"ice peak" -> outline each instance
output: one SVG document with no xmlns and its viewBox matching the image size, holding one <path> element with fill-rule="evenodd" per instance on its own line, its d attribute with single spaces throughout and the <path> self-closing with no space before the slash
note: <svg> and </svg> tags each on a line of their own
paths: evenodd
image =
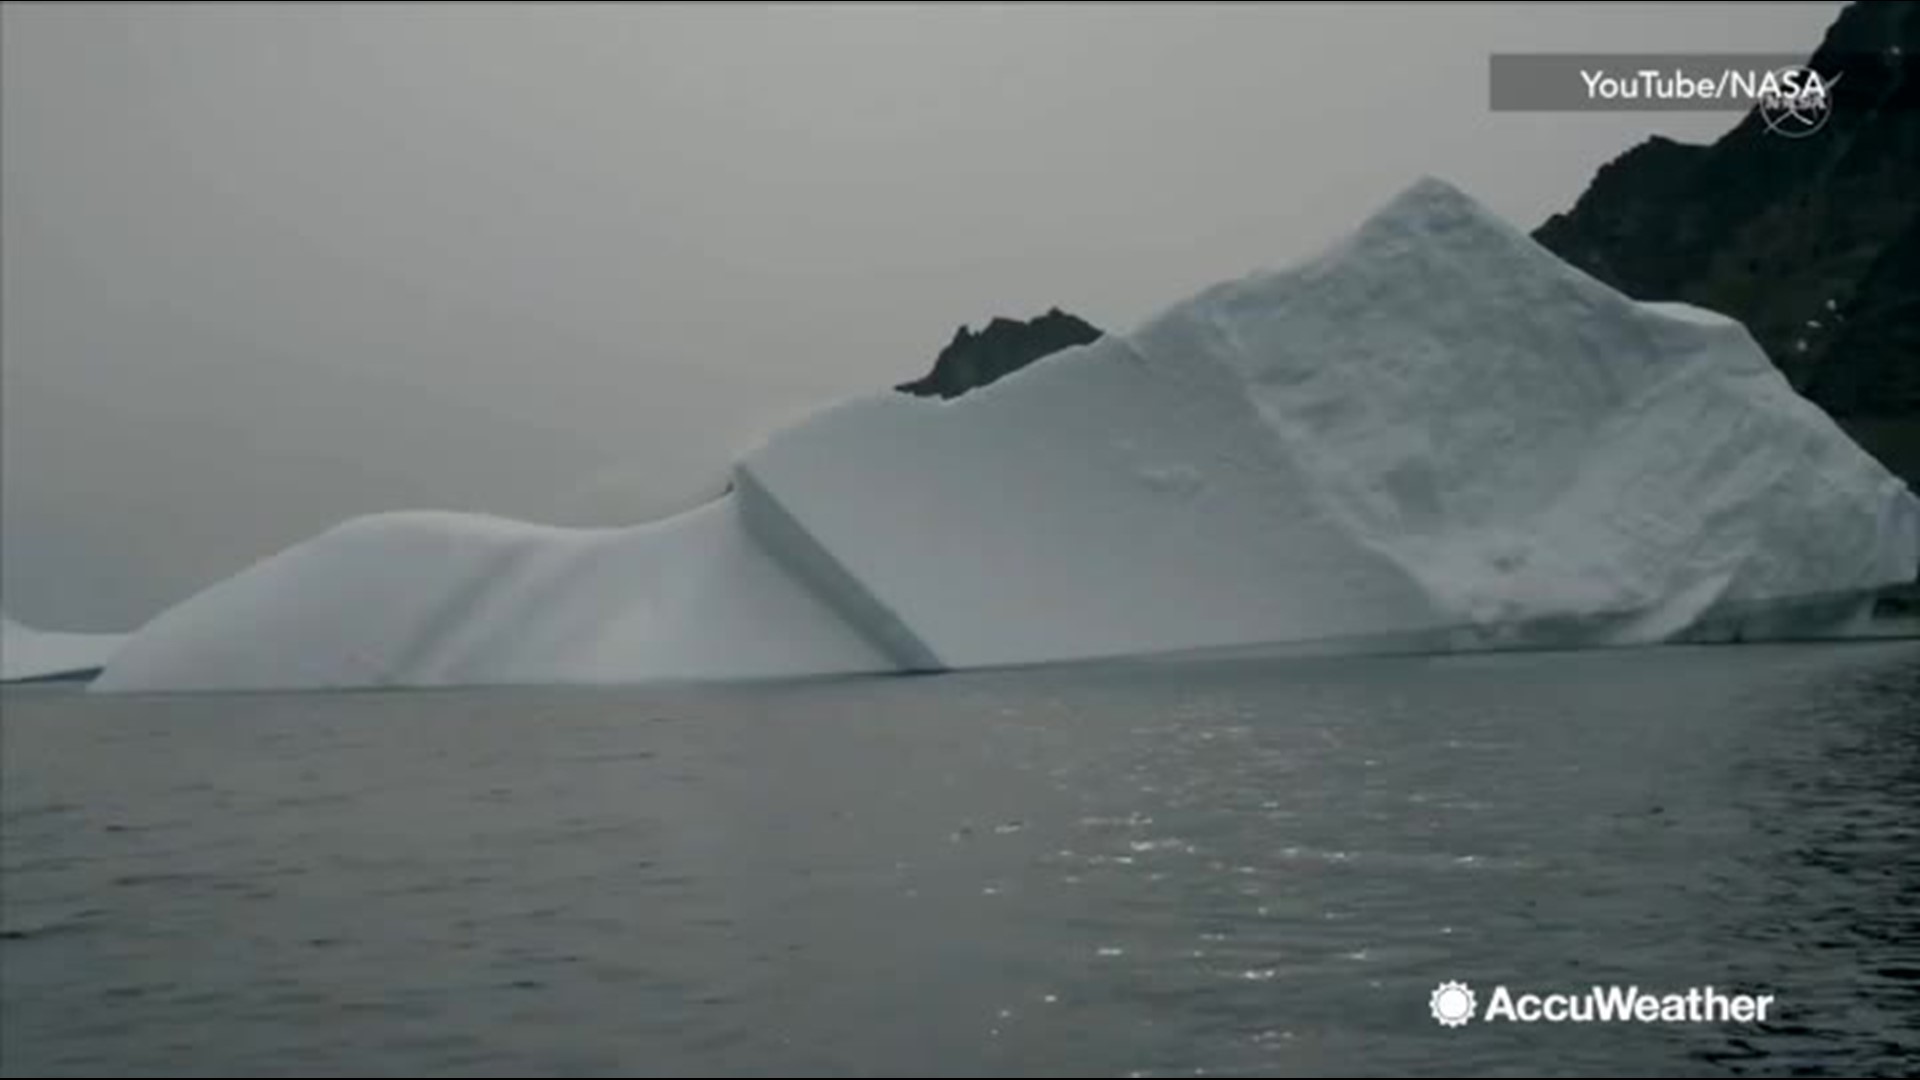
<svg viewBox="0 0 1920 1080">
<path fill-rule="evenodd" d="M 1412 182 L 1396 197 L 1396 201 L 1416 200 L 1434 204 L 1454 204 L 1478 208 L 1479 203 L 1459 187 L 1437 176 L 1427 174 L 1419 177 Z"/>
<path fill-rule="evenodd" d="M 1438 177 L 1423 176 L 1397 194 L 1363 224 L 1361 232 L 1386 232 L 1434 237 L 1465 232 L 1470 233 L 1495 234 L 1517 240 L 1525 239 L 1512 225 L 1461 189 Z"/>
</svg>

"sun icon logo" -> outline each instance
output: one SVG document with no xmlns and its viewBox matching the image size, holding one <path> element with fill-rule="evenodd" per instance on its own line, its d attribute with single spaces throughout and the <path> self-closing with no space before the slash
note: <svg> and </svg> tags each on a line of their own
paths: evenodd
<svg viewBox="0 0 1920 1080">
<path fill-rule="evenodd" d="M 1441 1026 L 1452 1028 L 1464 1026 L 1474 1017 L 1477 1003 L 1473 990 L 1463 982 L 1449 980 L 1439 984 L 1430 994 L 1430 1011 L 1433 1017 Z"/>
</svg>

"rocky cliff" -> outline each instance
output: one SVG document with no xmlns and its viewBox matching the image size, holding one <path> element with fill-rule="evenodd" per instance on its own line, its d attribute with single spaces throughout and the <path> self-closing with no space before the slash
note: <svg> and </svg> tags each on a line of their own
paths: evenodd
<svg viewBox="0 0 1920 1080">
<path fill-rule="evenodd" d="M 1803 139 L 1771 133 L 1757 109 L 1714 144 L 1699 147 L 1653 137 L 1602 168 L 1570 211 L 1555 215 L 1537 230 L 1534 238 L 1570 262 L 1638 299 L 1679 299 L 1731 315 L 1744 322 L 1797 388 L 1839 418 L 1920 418 L 1920 77 L 1920 2 L 1913 0 L 1856 2 L 1843 11 L 1807 64 L 1831 86 L 1832 112 L 1825 127 Z"/>
<path fill-rule="evenodd" d="M 991 383 L 1043 357 L 1077 345 L 1087 344 L 1102 337 L 1102 332 L 1090 324 L 1057 308 L 1029 321 L 996 317 L 978 334 L 963 325 L 938 356 L 929 374 L 895 388 L 905 393 L 949 399 Z"/>
</svg>

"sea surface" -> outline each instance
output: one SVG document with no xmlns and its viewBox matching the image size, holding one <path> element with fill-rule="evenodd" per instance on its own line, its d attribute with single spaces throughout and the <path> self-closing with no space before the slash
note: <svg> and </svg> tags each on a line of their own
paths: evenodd
<svg viewBox="0 0 1920 1080">
<path fill-rule="evenodd" d="M 64 688 L 13 688 L 0 697 L 0 1070 L 10 1075 L 1266 1075 L 1913 1075 L 1920 1072 L 1920 642 L 1065 668 L 730 687 L 111 697 Z M 1470 983 L 1483 1010 L 1496 988 L 1547 994 L 1618 983 L 1666 994 L 1704 986 L 1776 996 L 1768 1022 L 1553 1024 L 1484 1020 L 1446 1029 L 1430 1018 L 1429 996 L 1446 979 Z"/>
</svg>

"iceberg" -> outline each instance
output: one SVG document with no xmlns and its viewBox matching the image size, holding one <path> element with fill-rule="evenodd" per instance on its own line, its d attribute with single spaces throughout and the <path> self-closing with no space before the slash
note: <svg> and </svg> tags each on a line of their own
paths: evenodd
<svg viewBox="0 0 1920 1080">
<path fill-rule="evenodd" d="M 17 682 L 90 678 L 101 671 L 126 636 L 119 634 L 60 632 L 37 629 L 0 614 L 0 682 Z"/>
<path fill-rule="evenodd" d="M 730 493 L 685 515 L 627 529 L 566 530 L 443 513 L 361 518 L 279 554 L 163 613 L 119 650 L 94 687 L 105 690 L 717 679 L 960 668 L 1241 650 L 1375 651 L 1620 645 L 1854 633 L 1880 587 L 1914 581 L 1920 554 L 1920 500 L 1788 385 L 1740 323 L 1693 306 L 1635 302 L 1564 262 L 1451 185 L 1420 180 L 1324 254 L 1211 287 L 1124 333 L 1065 350 L 950 401 L 884 392 L 835 405 L 773 436 L 736 463 Z"/>
<path fill-rule="evenodd" d="M 94 686 L 99 689 L 261 689 L 763 678 L 888 670 L 884 655 L 792 576 L 745 527 L 738 498 L 727 496 L 671 518 L 627 529 L 564 529 L 472 515 L 436 512 L 389 513 L 354 519 L 265 560 L 163 613 L 131 638 Z"/>
</svg>

